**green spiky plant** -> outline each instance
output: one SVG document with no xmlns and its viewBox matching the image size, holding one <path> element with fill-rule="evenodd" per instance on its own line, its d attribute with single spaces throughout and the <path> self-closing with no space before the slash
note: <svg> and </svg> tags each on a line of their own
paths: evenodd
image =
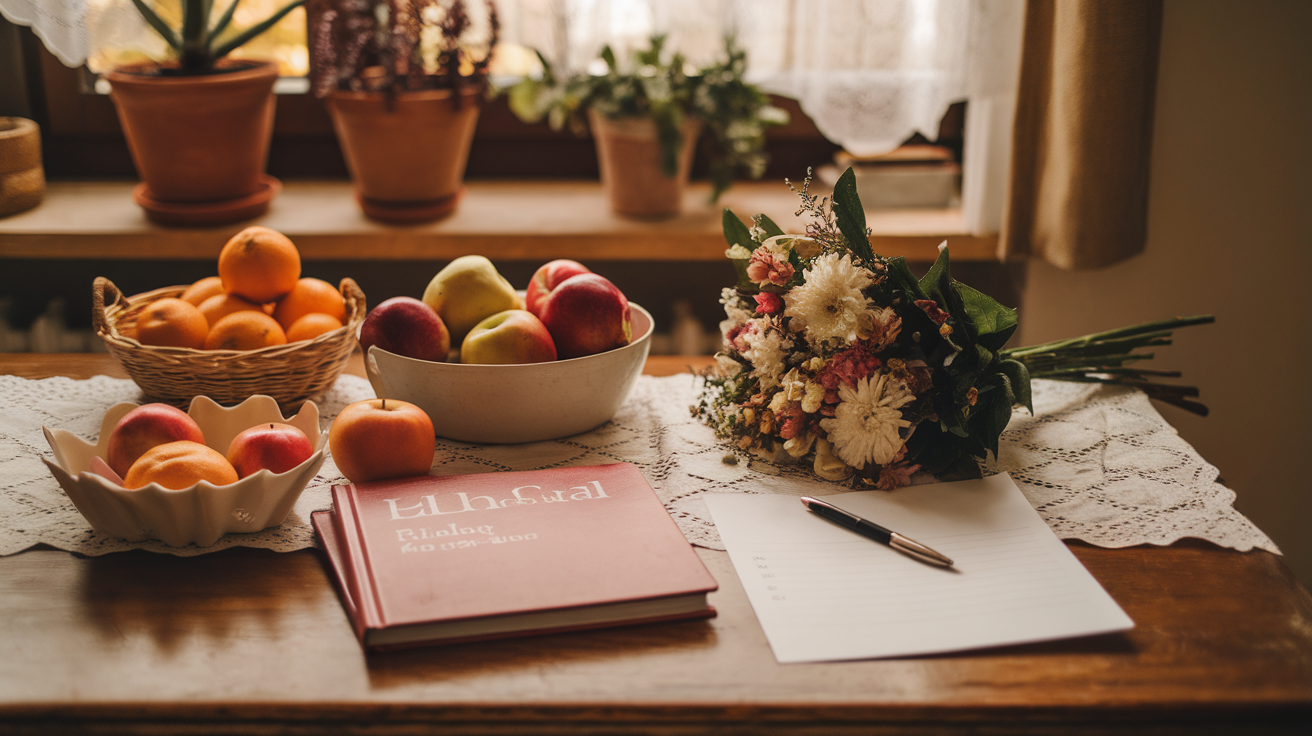
<svg viewBox="0 0 1312 736">
<path fill-rule="evenodd" d="M 218 61 L 253 38 L 265 32 L 294 9 L 303 5 L 306 0 L 293 0 L 264 20 L 240 32 L 221 38 L 228 29 L 240 0 L 234 0 L 212 25 L 209 21 L 215 0 L 181 0 L 181 28 L 172 29 L 155 10 L 143 0 L 131 0 L 153 30 L 161 36 L 178 57 L 180 74 L 204 74 L 214 70 Z"/>
</svg>

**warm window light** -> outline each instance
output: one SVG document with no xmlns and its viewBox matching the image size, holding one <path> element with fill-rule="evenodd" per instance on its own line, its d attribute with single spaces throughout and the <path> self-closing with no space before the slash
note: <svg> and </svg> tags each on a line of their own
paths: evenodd
<svg viewBox="0 0 1312 736">
<path fill-rule="evenodd" d="M 122 64 L 152 59 L 169 59 L 170 51 L 164 41 L 146 25 L 129 0 L 88 0 L 87 21 L 91 51 L 87 64 L 91 72 L 102 73 Z M 306 18 L 304 8 L 297 8 L 273 27 L 232 52 L 231 58 L 255 58 L 276 60 L 282 77 L 303 77 L 308 74 L 309 60 L 306 39 Z M 285 5 L 287 0 L 242 0 L 225 35 L 235 33 L 257 23 Z M 153 7 L 165 21 L 175 27 L 181 23 L 181 0 L 152 0 Z M 212 20 L 216 20 L 227 10 L 231 0 L 216 0 L 211 11 Z"/>
</svg>

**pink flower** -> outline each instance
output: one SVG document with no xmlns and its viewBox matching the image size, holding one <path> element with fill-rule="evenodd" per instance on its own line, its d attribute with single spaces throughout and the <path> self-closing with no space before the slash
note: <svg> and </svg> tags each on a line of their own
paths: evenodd
<svg viewBox="0 0 1312 736">
<path fill-rule="evenodd" d="M 752 255 L 746 268 L 747 275 L 755 282 L 763 285 L 768 283 L 780 286 L 786 285 L 791 279 L 796 271 L 786 257 L 781 257 L 765 248 L 758 248 Z"/>
<path fill-rule="evenodd" d="M 782 299 L 779 295 L 769 292 L 762 292 L 755 295 L 754 298 L 757 304 L 756 314 L 775 314 L 782 310 L 784 303 Z"/>
<path fill-rule="evenodd" d="M 925 312 L 928 317 L 938 325 L 942 325 L 951 316 L 941 309 L 936 301 L 928 299 L 922 300 L 915 300 L 914 304 Z"/>
<path fill-rule="evenodd" d="M 779 412 L 779 417 L 782 421 L 780 427 L 779 436 L 785 440 L 794 438 L 800 433 L 806 423 L 806 415 L 802 410 L 799 402 L 791 402 Z"/>
<path fill-rule="evenodd" d="M 873 345 L 868 341 L 859 341 L 853 346 L 834 356 L 817 375 L 817 381 L 827 389 L 836 390 L 841 383 L 854 388 L 857 381 L 870 375 L 882 365 L 882 361 L 873 354 Z"/>
</svg>

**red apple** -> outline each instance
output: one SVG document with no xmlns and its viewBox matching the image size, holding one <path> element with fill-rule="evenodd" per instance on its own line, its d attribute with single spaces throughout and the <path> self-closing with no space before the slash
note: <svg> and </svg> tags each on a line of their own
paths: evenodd
<svg viewBox="0 0 1312 736">
<path fill-rule="evenodd" d="M 607 351 L 629 344 L 632 338 L 631 316 L 628 301 L 621 291 L 606 278 L 591 272 L 570 277 L 558 285 L 547 296 L 542 304 L 540 317 L 553 338 L 559 359 L 568 359 Z"/>
<path fill-rule="evenodd" d="M 176 407 L 161 403 L 151 403 L 137 407 L 120 419 L 111 432 L 107 448 L 107 462 L 110 468 L 121 477 L 126 477 L 128 470 L 141 455 L 156 446 L 174 441 L 187 440 L 203 444 L 205 440 L 201 429 L 189 415 Z"/>
<path fill-rule="evenodd" d="M 540 266 L 533 275 L 526 290 L 525 309 L 540 318 L 541 303 L 551 291 L 568 278 L 579 274 L 590 273 L 589 269 L 577 261 L 566 259 L 557 259 Z"/>
<path fill-rule="evenodd" d="M 479 322 L 463 340 L 460 356 L 463 364 L 514 364 L 548 362 L 556 360 L 556 350 L 553 339 L 547 329 L 539 319 L 528 311 L 515 309 L 497 313 Z"/>
<path fill-rule="evenodd" d="M 303 431 L 294 426 L 283 423 L 265 423 L 247 429 L 237 435 L 230 444 L 226 456 L 242 479 L 262 469 L 267 469 L 276 474 L 285 472 L 296 467 L 314 454 L 313 444 Z"/>
<path fill-rule="evenodd" d="M 376 345 L 382 349 L 400 355 L 421 360 L 440 362 L 445 361 L 450 347 L 451 335 L 441 318 L 434 309 L 418 299 L 402 296 L 385 300 L 371 310 L 362 324 L 359 340 L 366 357 L 370 347 Z"/>
<path fill-rule="evenodd" d="M 435 448 L 435 435 L 431 420 L 425 412 L 413 404 L 395 399 L 371 399 L 350 404 L 339 413 L 329 430 L 329 443 L 331 454 L 338 468 L 347 479 L 355 483 L 383 479 L 427 474 L 431 467 Z"/>
</svg>

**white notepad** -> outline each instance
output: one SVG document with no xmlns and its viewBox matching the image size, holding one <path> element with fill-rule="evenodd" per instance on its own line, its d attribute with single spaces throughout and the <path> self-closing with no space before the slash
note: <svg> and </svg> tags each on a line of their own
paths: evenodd
<svg viewBox="0 0 1312 736">
<path fill-rule="evenodd" d="M 1134 624 L 1041 519 L 1007 474 L 976 480 L 915 486 L 891 492 L 866 491 L 824 496 L 824 500 L 935 549 L 954 560 L 954 569 L 929 566 L 808 512 L 796 496 L 713 494 L 704 497 L 777 660 L 782 663 L 920 655 L 1123 631 Z"/>
</svg>

